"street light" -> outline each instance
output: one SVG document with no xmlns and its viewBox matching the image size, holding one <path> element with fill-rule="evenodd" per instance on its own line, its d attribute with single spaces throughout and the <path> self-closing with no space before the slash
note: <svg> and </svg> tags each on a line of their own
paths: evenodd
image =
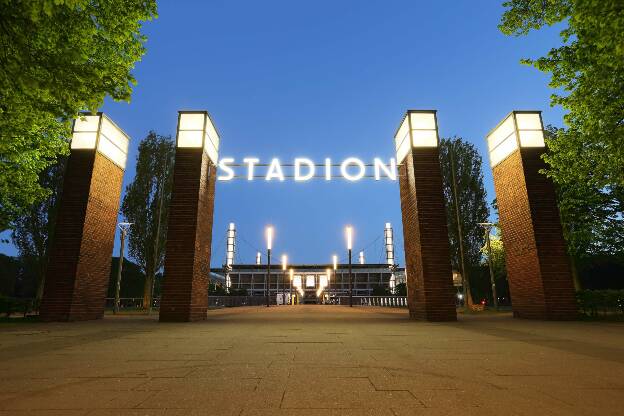
<svg viewBox="0 0 624 416">
<path fill-rule="evenodd" d="M 273 227 L 268 225 L 266 229 L 267 251 L 267 272 L 265 276 L 265 288 L 266 306 L 269 307 L 270 305 L 270 293 L 269 289 L 270 281 L 271 254 L 273 235 Z"/>
<path fill-rule="evenodd" d="M 285 276 L 285 272 L 287 269 L 287 255 L 283 254 L 281 258 L 282 262 L 282 272 L 283 270 L 282 276 Z M 284 291 L 285 290 L 283 286 L 283 290 L 282 295 L 283 295 L 282 299 L 284 304 L 285 304 L 284 299 L 285 294 Z M 277 288 L 277 292 L 279 292 L 279 281 L 278 279 Z M 282 285 L 285 286 L 285 285 L 286 284 Z"/>
<path fill-rule="evenodd" d="M 330 290 L 331 278 L 330 280 L 331 272 L 329 268 L 327 270 L 326 268 L 327 284 L 327 293 L 328 303 L 329 301 Z"/>
<path fill-rule="evenodd" d="M 353 305 L 352 291 L 353 287 L 352 268 L 352 235 L 353 231 L 351 226 L 347 226 L 346 229 L 347 246 L 348 252 L 348 265 L 349 287 L 349 306 L 352 307 Z"/>
<path fill-rule="evenodd" d="M 494 305 L 496 310 L 499 310 L 498 300 L 492 262 L 492 256 L 490 240 L 490 232 L 492 228 L 495 224 L 487 222 L 485 223 L 479 223 L 479 225 L 483 227 L 485 231 L 486 243 L 487 248 L 488 252 L 488 262 L 490 278 L 492 294 Z"/>
<path fill-rule="evenodd" d="M 120 248 L 119 261 L 117 277 L 116 281 L 115 300 L 113 311 L 115 314 L 119 312 L 120 302 L 120 289 L 122 273 L 123 262 L 124 254 L 125 240 L 126 234 L 128 230 L 133 223 L 124 222 L 117 224 L 120 229 L 120 237 L 121 241 Z"/>
<path fill-rule="evenodd" d="M 292 292 L 293 274 L 294 272 L 292 268 L 289 270 L 290 280 L 289 298 L 289 302 L 292 306 L 293 303 Z"/>
<path fill-rule="evenodd" d="M 336 286 L 337 282 L 337 274 L 336 276 L 337 270 L 337 263 L 338 259 L 337 255 L 333 255 L 333 262 L 334 280 L 334 286 Z M 334 290 L 334 295 L 336 294 L 336 290 Z"/>
</svg>

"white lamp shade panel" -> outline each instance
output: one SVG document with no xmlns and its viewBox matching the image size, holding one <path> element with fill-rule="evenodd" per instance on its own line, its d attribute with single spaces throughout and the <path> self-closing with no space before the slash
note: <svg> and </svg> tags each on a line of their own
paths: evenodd
<svg viewBox="0 0 624 416">
<path fill-rule="evenodd" d="M 129 137 L 105 115 L 101 113 L 96 115 L 88 115 L 82 116 L 75 120 L 72 137 L 71 145 L 71 149 L 95 149 L 122 169 L 125 169 L 129 143 Z"/>
<path fill-rule="evenodd" d="M 203 148 L 215 165 L 218 161 L 219 136 L 207 112 L 179 112 L 179 119 L 177 137 L 177 147 L 184 148 Z"/>
<path fill-rule="evenodd" d="M 395 144 L 398 163 L 402 162 L 409 152 L 410 148 L 429 147 L 438 147 L 438 131 L 435 111 L 417 111 L 411 110 L 408 111 L 395 135 Z"/>
<path fill-rule="evenodd" d="M 541 114 L 538 112 L 533 112 L 529 113 L 516 113 L 515 116 L 519 135 L 520 147 L 524 148 L 531 147 L 545 147 L 543 126 L 542 125 Z"/>
<path fill-rule="evenodd" d="M 504 160 L 516 150 L 520 147 L 545 147 L 543 130 L 540 112 L 512 112 L 494 129 L 490 132 L 486 138 L 490 157 L 490 162 L 492 167 L 496 166 Z"/>
</svg>

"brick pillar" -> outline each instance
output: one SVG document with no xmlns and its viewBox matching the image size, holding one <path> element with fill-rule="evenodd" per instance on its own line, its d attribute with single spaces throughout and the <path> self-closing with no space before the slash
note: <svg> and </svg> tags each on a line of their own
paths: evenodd
<svg viewBox="0 0 624 416">
<path fill-rule="evenodd" d="M 160 309 L 160 321 L 171 322 L 205 320 L 207 312 L 214 202 L 216 175 L 216 152 L 218 148 L 218 137 L 206 112 L 180 112 L 179 119 L 172 194 L 170 205 L 167 235 L 164 276 Z M 201 136 L 199 142 L 195 141 L 188 132 Z"/>
<path fill-rule="evenodd" d="M 540 170 L 547 167 L 541 156 L 545 152 L 540 112 L 512 112 L 488 137 L 501 229 L 514 316 L 529 319 L 570 320 L 578 317 L 573 282 L 556 200 L 554 185 Z"/>
<path fill-rule="evenodd" d="M 127 137 L 103 114 L 76 120 L 74 131 L 55 228 L 54 239 L 52 243 L 40 313 L 41 321 L 73 321 L 99 319 L 103 317 L 111 266 L 111 261 L 127 148 Z"/>
<path fill-rule="evenodd" d="M 455 297 L 452 279 L 452 273 L 442 181 L 439 159 L 437 124 L 435 111 L 421 111 L 409 110 L 395 136 L 399 169 L 399 178 L 405 254 L 409 312 L 412 319 L 432 321 L 456 321 Z"/>
</svg>

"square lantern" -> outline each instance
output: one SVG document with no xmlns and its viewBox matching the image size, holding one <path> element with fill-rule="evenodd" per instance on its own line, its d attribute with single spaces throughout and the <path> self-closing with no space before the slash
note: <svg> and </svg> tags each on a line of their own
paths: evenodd
<svg viewBox="0 0 624 416">
<path fill-rule="evenodd" d="M 487 142 L 491 166 L 494 167 L 504 160 L 518 148 L 541 148 L 545 147 L 543 125 L 540 111 L 513 111 L 494 128 L 487 136 Z"/>
<path fill-rule="evenodd" d="M 429 147 L 438 147 L 439 139 L 436 114 L 436 110 L 408 110 L 404 117 L 402 122 L 396 133 L 394 138 L 397 155 L 397 162 L 400 164 L 409 152 L 410 148 Z"/>
<path fill-rule="evenodd" d="M 218 152 L 220 139 L 216 129 L 207 111 L 179 111 L 177 134 L 177 147 L 182 148 L 202 148 L 207 154 L 212 162 L 216 165 L 218 161 Z"/>
<path fill-rule="evenodd" d="M 75 120 L 73 128 L 71 144 L 71 149 L 94 149 L 122 169 L 125 169 L 127 158 L 129 142 L 129 137 L 107 116 L 102 113 L 97 113 L 96 115 L 84 114 Z"/>
</svg>

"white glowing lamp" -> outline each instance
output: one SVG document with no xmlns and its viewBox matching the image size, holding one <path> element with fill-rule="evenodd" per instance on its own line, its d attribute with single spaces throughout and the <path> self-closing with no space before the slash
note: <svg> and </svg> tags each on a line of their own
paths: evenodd
<svg viewBox="0 0 624 416">
<path fill-rule="evenodd" d="M 322 291 L 322 288 L 327 287 L 328 283 L 328 277 L 325 275 L 321 275 L 319 279 L 319 287 Z"/>
<path fill-rule="evenodd" d="M 298 276 L 294 276 L 293 281 L 293 286 L 297 288 L 301 288 L 302 284 L 302 279 L 300 275 L 296 275 Z"/>
<path fill-rule="evenodd" d="M 352 248 L 352 237 L 353 231 L 351 226 L 347 226 L 346 229 L 347 248 L 349 250 L 353 249 Z"/>
<path fill-rule="evenodd" d="M 291 283 L 293 281 L 293 277 L 294 271 L 295 270 L 291 269 L 290 268 L 289 273 Z"/>
<path fill-rule="evenodd" d="M 326 269 L 327 282 L 329 283 L 330 281 L 331 271 L 330 269 Z"/>
<path fill-rule="evenodd" d="M 120 168 L 125 169 L 129 143 L 129 138 L 112 120 L 102 113 L 98 113 L 95 115 L 82 115 L 74 121 L 71 144 L 71 149 L 95 149 Z"/>
<path fill-rule="evenodd" d="M 272 226 L 268 226 L 266 229 L 266 233 L 267 249 L 270 250 L 272 249 L 273 235 L 273 228 Z"/>
<path fill-rule="evenodd" d="M 281 258 L 282 262 L 282 270 L 284 270 L 284 272 L 287 268 L 287 255 L 283 254 Z"/>
<path fill-rule="evenodd" d="M 213 163 L 216 165 L 218 160 L 218 154 L 220 138 L 212 121 L 207 111 L 180 111 L 178 119 L 177 140 L 177 147 L 182 148 L 203 148 Z"/>
<path fill-rule="evenodd" d="M 336 270 L 337 270 L 337 262 L 338 260 L 337 255 L 333 255 L 333 269 Z"/>
<path fill-rule="evenodd" d="M 435 110 L 408 110 L 403 119 L 396 133 L 394 138 L 398 163 L 402 162 L 409 152 L 410 148 L 427 147 L 437 147 L 439 142 L 436 112 Z"/>
<path fill-rule="evenodd" d="M 504 160 L 518 148 L 541 148 L 545 147 L 543 126 L 540 111 L 513 111 L 502 120 L 486 137 L 490 159 L 491 166 L 494 167 Z"/>
</svg>

